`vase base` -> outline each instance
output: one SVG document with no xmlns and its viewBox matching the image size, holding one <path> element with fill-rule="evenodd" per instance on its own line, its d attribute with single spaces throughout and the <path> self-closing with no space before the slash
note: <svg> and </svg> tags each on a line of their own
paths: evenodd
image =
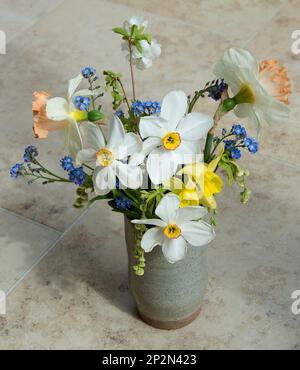
<svg viewBox="0 0 300 370">
<path fill-rule="evenodd" d="M 201 309 L 201 307 L 199 307 L 194 313 L 187 317 L 183 319 L 171 321 L 161 321 L 153 319 L 148 317 L 142 313 L 137 309 L 139 315 L 144 322 L 151 326 L 159 329 L 168 330 L 175 330 L 186 326 L 196 319 L 200 313 Z"/>
</svg>

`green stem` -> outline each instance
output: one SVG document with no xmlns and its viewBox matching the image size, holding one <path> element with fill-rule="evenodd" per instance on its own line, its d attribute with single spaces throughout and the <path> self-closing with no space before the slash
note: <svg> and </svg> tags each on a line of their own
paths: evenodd
<svg viewBox="0 0 300 370">
<path fill-rule="evenodd" d="M 88 165 L 84 163 L 82 163 L 82 165 L 91 170 L 94 171 L 94 168 L 93 168 Z"/>
<path fill-rule="evenodd" d="M 203 97 L 203 95 L 207 90 L 207 88 L 203 88 L 205 89 L 200 90 L 197 92 L 195 94 L 189 105 L 188 112 L 189 113 L 191 113 L 194 107 L 194 106 L 200 97 Z"/>
<path fill-rule="evenodd" d="M 128 108 L 128 112 L 130 110 L 130 106 L 126 93 L 125 89 L 122 82 L 120 78 L 117 78 L 117 82 L 118 81 L 123 92 L 124 98 Z"/>
<path fill-rule="evenodd" d="M 204 94 L 209 92 L 215 85 L 209 85 L 204 88 L 198 91 L 196 91 L 194 96 L 189 104 L 188 113 L 190 113 L 192 112 L 195 105 L 199 98 L 204 97 L 206 96 Z"/>
<path fill-rule="evenodd" d="M 228 133 L 230 134 L 225 135 L 215 146 L 208 159 L 207 162 L 208 164 L 213 158 L 213 156 L 216 151 L 216 150 L 221 143 L 227 138 L 231 136 L 235 136 L 234 135 L 233 133 Z"/>
<path fill-rule="evenodd" d="M 214 132 L 217 127 L 219 122 L 227 112 L 228 111 L 224 111 L 223 106 L 224 98 L 225 100 L 228 96 L 228 92 L 229 91 L 225 90 L 222 95 L 220 103 L 213 117 L 213 126 L 210 130 L 207 136 L 204 153 L 204 160 L 206 164 L 209 159 L 211 154 L 212 143 L 213 143 Z"/>
<path fill-rule="evenodd" d="M 36 159 L 32 160 L 33 163 L 41 167 L 42 171 L 48 174 L 49 175 L 54 177 L 60 180 L 69 182 L 69 180 L 68 180 L 57 175 L 56 175 L 50 171 L 46 169 L 43 165 L 39 163 L 39 161 L 35 158 Z"/>
<path fill-rule="evenodd" d="M 35 178 L 34 182 L 35 181 L 39 179 L 46 180 L 50 182 L 66 182 L 71 183 L 71 181 L 66 179 L 55 179 L 43 176 L 44 175 L 37 175 L 27 172 L 23 175 L 33 177 Z"/>
<path fill-rule="evenodd" d="M 92 105 L 94 111 L 95 109 L 95 102 L 94 95 L 91 95 Z M 93 88 L 93 84 L 90 78 L 89 78 L 88 82 L 89 81 L 91 91 L 95 90 Z"/>
<path fill-rule="evenodd" d="M 133 54 L 132 48 L 132 44 L 130 40 L 129 41 L 129 46 L 130 58 L 129 63 L 130 61 L 130 68 L 131 76 L 132 88 L 133 98 L 134 102 L 136 100 L 135 89 L 134 75 L 133 71 L 133 67 L 132 52 Z"/>
<path fill-rule="evenodd" d="M 207 135 L 207 137 L 204 152 L 204 162 L 207 163 L 208 163 L 208 159 L 210 158 L 212 145 L 214 136 L 214 134 L 210 132 Z"/>
</svg>

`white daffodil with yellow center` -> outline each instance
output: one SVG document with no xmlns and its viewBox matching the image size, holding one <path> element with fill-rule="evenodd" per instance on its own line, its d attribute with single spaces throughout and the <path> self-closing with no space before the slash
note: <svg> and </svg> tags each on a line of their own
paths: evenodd
<svg viewBox="0 0 300 370">
<path fill-rule="evenodd" d="M 288 118 L 289 112 L 287 95 L 291 92 L 291 86 L 285 69 L 275 60 L 265 60 L 259 64 L 249 52 L 245 50 L 237 48 L 231 48 L 224 52 L 222 59 L 215 65 L 214 72 L 217 77 L 224 79 L 235 96 L 234 98 L 237 104 L 235 110 L 235 114 L 240 118 L 248 117 L 254 122 L 259 133 L 263 120 L 269 123 L 276 122 L 280 122 Z"/>
<path fill-rule="evenodd" d="M 147 164 L 147 171 L 152 182 L 156 185 L 160 184 L 174 175 L 179 165 L 194 162 L 192 161 L 200 160 L 199 155 L 201 151 L 199 139 L 205 138 L 213 123 L 213 119 L 209 116 L 199 113 L 192 113 L 186 114 L 188 106 L 187 97 L 183 91 L 172 91 L 163 98 L 160 116 L 141 117 L 139 128 L 142 139 L 146 139 L 143 143 L 143 154 L 148 155 Z"/>
<path fill-rule="evenodd" d="M 138 136 L 132 133 L 125 133 L 123 126 L 118 117 L 114 116 L 109 123 L 109 136 L 107 144 L 100 127 L 88 122 L 82 128 L 83 141 L 86 148 L 79 151 L 76 158 L 76 163 L 92 163 L 96 165 L 93 176 L 94 189 L 96 193 L 102 195 L 106 194 L 111 190 L 116 188 L 116 179 L 118 178 L 122 186 L 134 189 L 139 188 L 142 184 L 143 177 L 141 168 L 130 160 L 130 156 L 140 151 L 142 147 L 142 143 Z"/>
<path fill-rule="evenodd" d="M 151 252 L 155 246 L 160 245 L 165 258 L 171 263 L 177 262 L 185 257 L 187 246 L 190 245 L 194 247 L 201 247 L 206 245 L 214 239 L 215 235 L 214 231 L 211 225 L 201 220 L 207 213 L 207 209 L 203 207 L 197 206 L 193 207 L 189 206 L 180 209 L 180 200 L 177 195 L 169 193 L 161 200 L 154 213 L 160 218 L 157 219 L 133 220 L 132 223 L 139 224 L 153 225 L 154 227 L 145 232 L 141 241 L 141 245 L 145 252 Z"/>
<path fill-rule="evenodd" d="M 55 130 L 65 130 L 66 138 L 66 145 L 71 156 L 75 159 L 78 151 L 82 148 L 82 137 L 77 123 L 83 121 L 88 121 L 88 115 L 86 111 L 82 111 L 75 108 L 73 101 L 76 96 L 89 96 L 93 95 L 93 91 L 86 89 L 75 92 L 83 78 L 81 74 L 69 81 L 68 94 L 68 100 L 60 97 L 55 97 L 47 100 L 46 105 L 46 115 L 49 120 L 56 121 Z"/>
</svg>

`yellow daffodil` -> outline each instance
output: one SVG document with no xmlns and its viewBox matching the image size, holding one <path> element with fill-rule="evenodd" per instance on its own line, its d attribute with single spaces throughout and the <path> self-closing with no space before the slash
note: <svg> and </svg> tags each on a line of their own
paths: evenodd
<svg viewBox="0 0 300 370">
<path fill-rule="evenodd" d="M 222 147 L 216 158 L 208 164 L 204 163 L 194 163 L 186 166 L 176 174 L 179 176 L 186 175 L 186 181 L 184 182 L 176 177 L 172 178 L 164 185 L 174 193 L 178 195 L 181 201 L 180 206 L 182 207 L 189 206 L 193 206 L 201 204 L 209 208 L 214 209 L 216 208 L 216 202 L 214 196 L 214 194 L 221 192 L 223 183 L 221 178 L 215 173 L 216 168 L 221 158 L 224 151 L 224 147 Z"/>
</svg>

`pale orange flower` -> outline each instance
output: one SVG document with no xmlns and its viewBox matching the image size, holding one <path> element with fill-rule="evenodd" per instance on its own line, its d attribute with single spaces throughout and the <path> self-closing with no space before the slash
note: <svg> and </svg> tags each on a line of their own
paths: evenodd
<svg viewBox="0 0 300 370">
<path fill-rule="evenodd" d="M 260 62 L 259 69 L 259 79 L 262 84 L 268 93 L 269 95 L 287 105 L 289 104 L 288 95 L 292 92 L 290 80 L 288 76 L 285 68 L 279 64 L 279 62 L 275 59 L 264 60 Z"/>
<path fill-rule="evenodd" d="M 47 100 L 50 95 L 47 92 L 42 91 L 38 92 L 33 92 L 34 100 L 32 104 L 33 120 L 34 120 L 33 127 L 35 138 L 42 139 L 47 138 L 49 131 L 54 131 L 66 128 L 68 125 L 68 121 L 65 120 L 61 121 L 56 121 L 48 119 L 46 113 L 46 106 Z"/>
</svg>

